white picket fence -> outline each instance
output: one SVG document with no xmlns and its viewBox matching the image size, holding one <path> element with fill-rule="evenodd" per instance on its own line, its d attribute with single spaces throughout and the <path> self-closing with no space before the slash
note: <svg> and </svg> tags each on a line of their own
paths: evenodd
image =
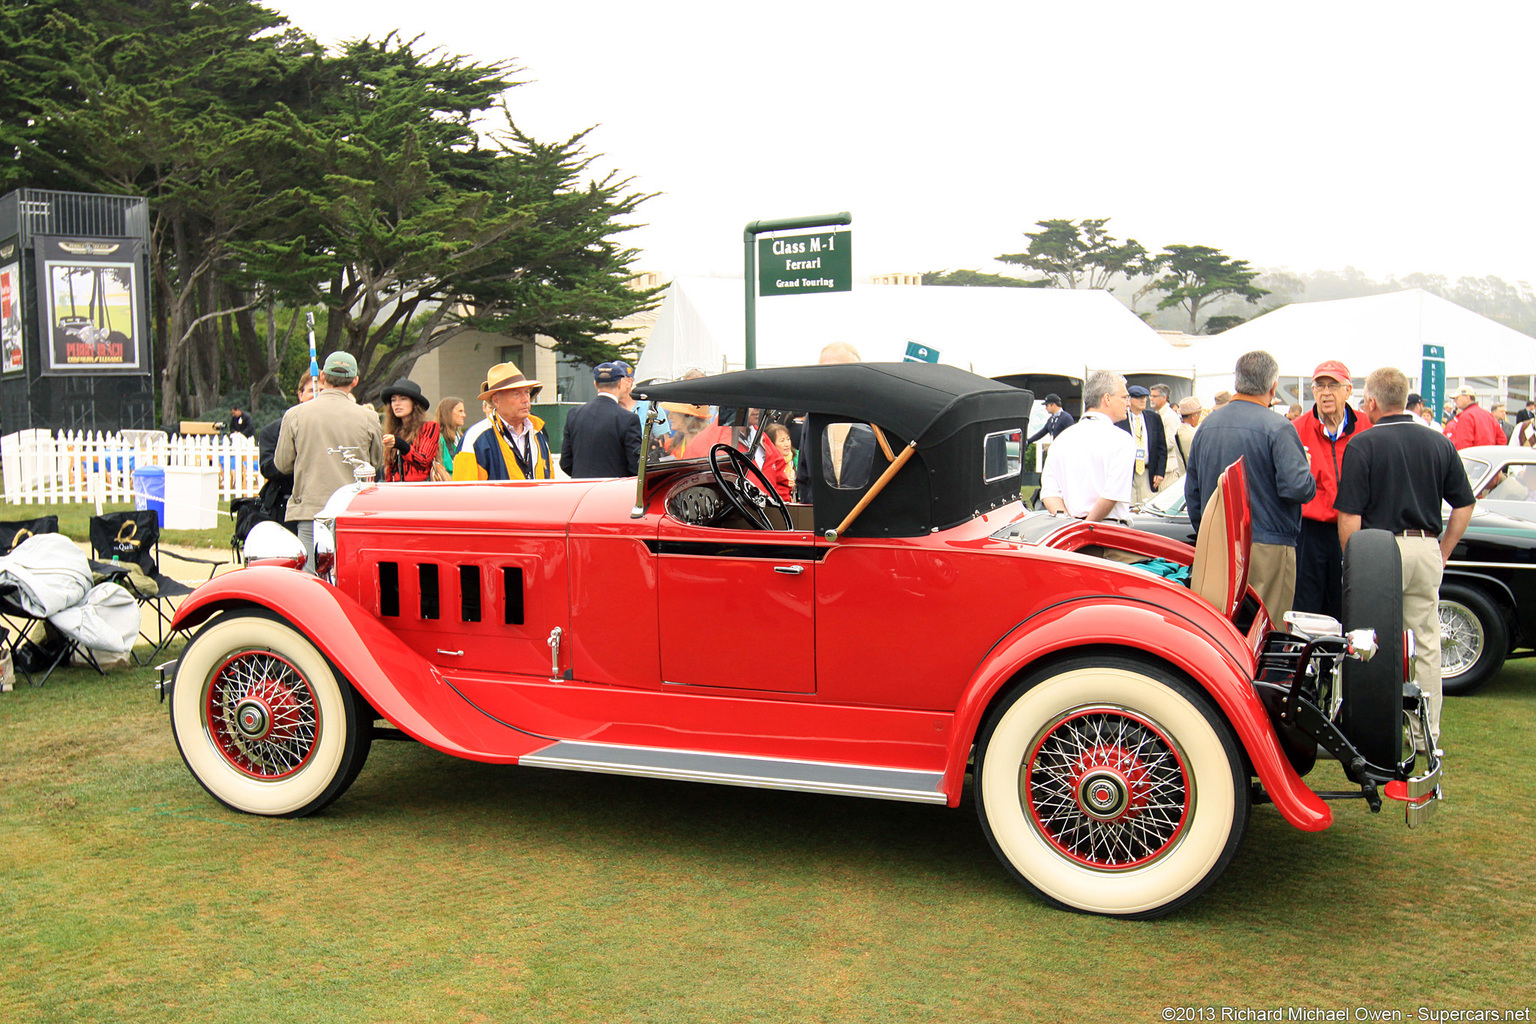
<svg viewBox="0 0 1536 1024">
<path fill-rule="evenodd" d="M 45 430 L 26 430 L 0 437 L 0 461 L 3 465 L 4 501 L 17 504 L 43 504 L 89 502 L 121 503 L 134 501 L 133 469 L 148 466 L 218 469 L 218 497 L 223 500 L 256 495 L 262 484 L 256 443 L 243 435 L 168 437 L 163 431 L 123 431 L 112 435 L 98 432 L 61 432 L 56 436 Z"/>
</svg>

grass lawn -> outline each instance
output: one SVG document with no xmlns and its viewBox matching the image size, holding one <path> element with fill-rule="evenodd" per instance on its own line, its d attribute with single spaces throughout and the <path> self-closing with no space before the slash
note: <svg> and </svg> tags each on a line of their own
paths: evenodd
<svg viewBox="0 0 1536 1024">
<path fill-rule="evenodd" d="M 355 786 L 320 816 L 277 821 L 230 813 L 203 792 L 182 765 L 147 669 L 98 677 L 86 670 L 60 670 L 46 687 L 0 695 L 0 1021 L 722 1021 L 1159 1021 L 1165 1006 L 1213 1008 L 1283 1008 L 1401 1011 L 1527 1007 L 1533 1000 L 1531 944 L 1536 932 L 1528 740 L 1536 731 L 1536 659 L 1514 661 L 1481 695 L 1447 702 L 1448 800 L 1430 826 L 1408 833 L 1397 811 L 1371 817 L 1360 802 L 1336 803 L 1333 829 L 1305 835 L 1260 806 L 1235 862 L 1207 896 L 1168 920 L 1134 924 L 1051 910 L 1009 879 L 984 842 L 969 800 L 958 809 L 482 765 L 407 743 L 378 743 Z M 1312 780 L 1322 789 L 1345 787 L 1332 765 Z"/>
</svg>

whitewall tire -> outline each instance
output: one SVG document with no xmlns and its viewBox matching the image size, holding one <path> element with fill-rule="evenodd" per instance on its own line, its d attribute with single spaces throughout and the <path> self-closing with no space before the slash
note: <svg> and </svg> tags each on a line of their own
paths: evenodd
<svg viewBox="0 0 1536 1024">
<path fill-rule="evenodd" d="M 318 811 L 344 792 L 359 772 L 371 746 L 372 712 L 306 637 L 275 615 L 262 609 L 221 614 L 197 632 L 180 658 L 171 699 L 171 720 L 177 745 L 191 773 L 215 799 L 236 810 L 266 816 L 302 816 Z"/>
<path fill-rule="evenodd" d="M 1203 694 L 1171 672 L 1124 658 L 1101 656 L 1061 663 L 1024 681 L 996 707 L 978 739 L 974 778 L 977 807 L 983 828 L 997 855 L 1016 877 L 1053 903 L 1086 912 L 1139 918 L 1161 916 L 1194 898 L 1217 879 L 1235 853 L 1248 821 L 1249 799 L 1246 765 L 1232 731 Z"/>
</svg>

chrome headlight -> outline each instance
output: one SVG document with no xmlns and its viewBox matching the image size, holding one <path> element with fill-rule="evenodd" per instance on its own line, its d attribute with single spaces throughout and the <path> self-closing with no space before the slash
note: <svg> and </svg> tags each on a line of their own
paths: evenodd
<svg viewBox="0 0 1536 1024">
<path fill-rule="evenodd" d="M 257 524 L 249 532 L 243 545 L 243 556 L 247 566 L 262 565 L 277 565 L 302 570 L 306 561 L 306 553 L 303 545 L 297 537 L 279 522 L 266 521 Z"/>
<path fill-rule="evenodd" d="M 315 573 L 321 578 L 334 584 L 336 576 L 336 550 L 335 521 L 348 507 L 357 494 L 375 485 L 362 481 L 336 489 L 313 521 Z"/>
<path fill-rule="evenodd" d="M 336 546 L 334 528 L 334 520 L 324 520 L 316 519 L 313 524 L 314 552 L 314 563 L 316 575 L 330 583 L 335 584 L 336 556 Z"/>
</svg>

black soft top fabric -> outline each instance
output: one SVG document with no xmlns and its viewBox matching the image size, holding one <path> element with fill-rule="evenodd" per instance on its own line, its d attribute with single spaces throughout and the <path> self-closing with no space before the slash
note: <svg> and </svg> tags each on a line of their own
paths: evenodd
<svg viewBox="0 0 1536 1024">
<path fill-rule="evenodd" d="M 690 380 L 636 386 L 636 396 L 656 401 L 801 411 L 876 423 L 927 448 L 941 443 L 967 424 L 982 420 L 1017 419 L 1022 423 L 1029 411 L 1030 393 L 948 365 L 921 363 L 860 363 L 749 370 Z"/>
</svg>

